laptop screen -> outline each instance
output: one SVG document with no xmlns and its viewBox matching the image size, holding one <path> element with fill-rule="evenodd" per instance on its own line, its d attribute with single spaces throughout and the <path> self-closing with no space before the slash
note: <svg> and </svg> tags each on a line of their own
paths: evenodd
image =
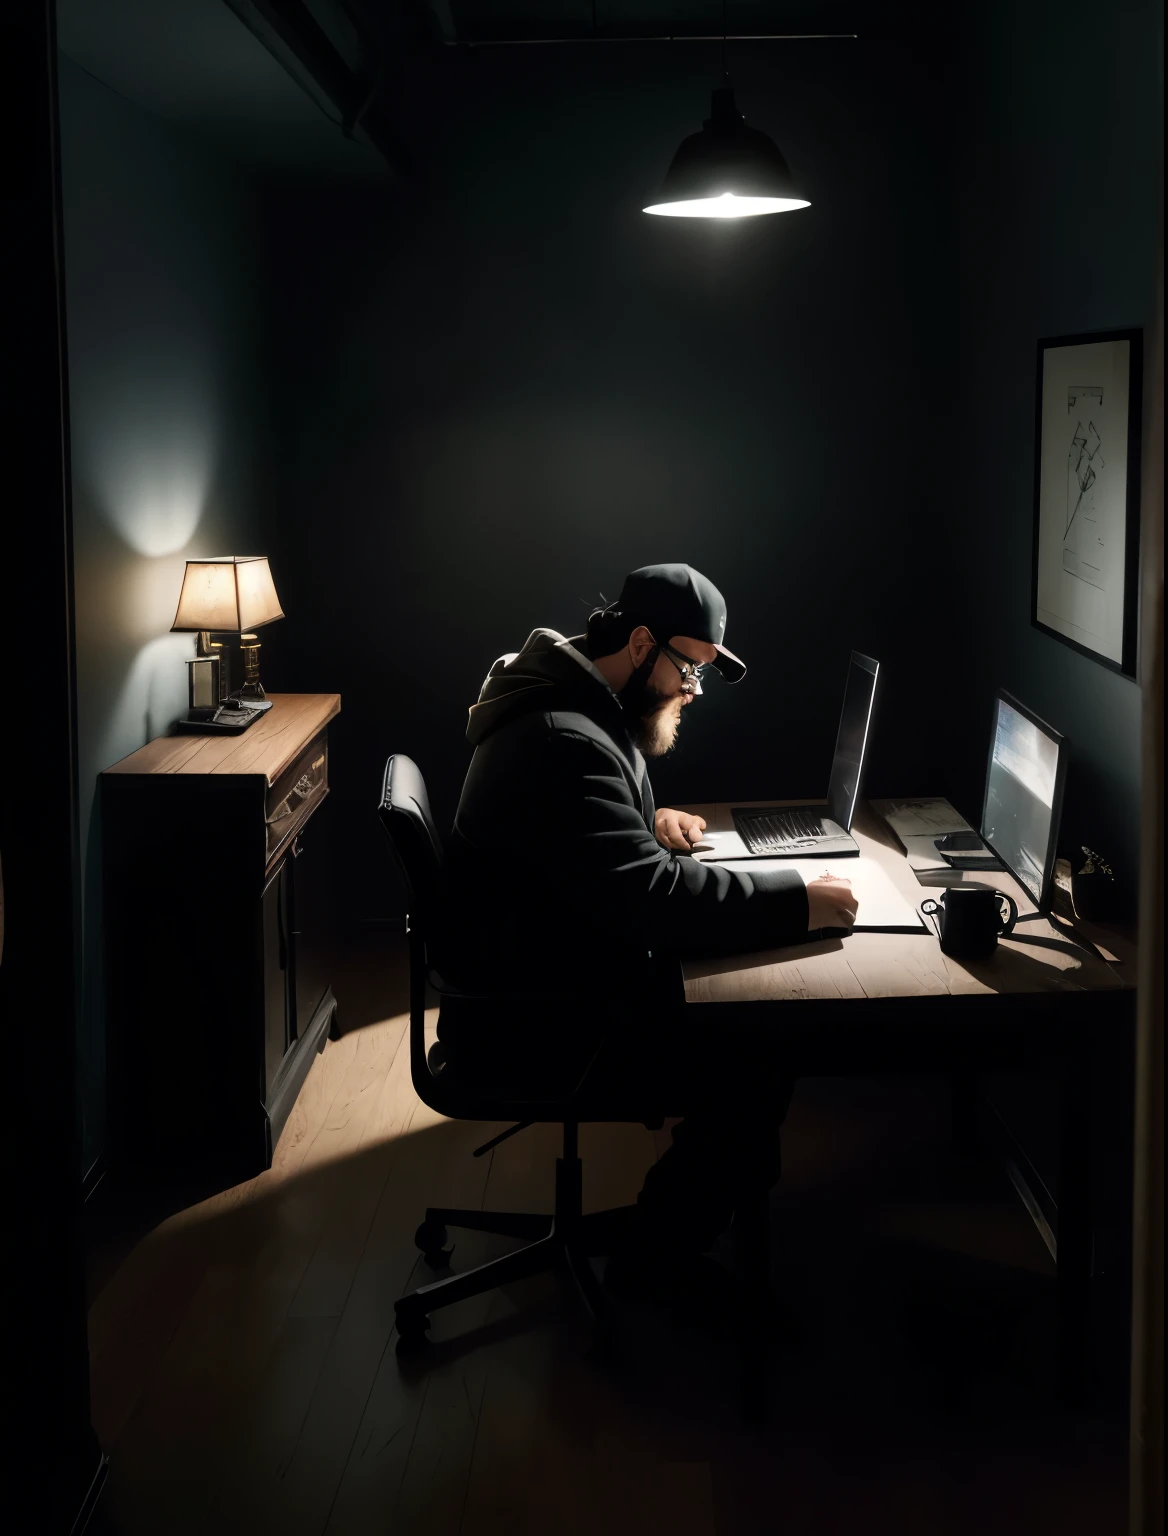
<svg viewBox="0 0 1168 1536">
<path fill-rule="evenodd" d="M 981 831 L 981 835 L 1041 909 L 1046 901 L 1055 852 L 1065 759 L 1063 738 L 1004 692 L 996 698 Z"/>
<path fill-rule="evenodd" d="M 833 820 L 850 833 L 856 802 L 859 795 L 865 750 L 869 733 L 879 662 L 852 651 L 849 667 L 828 792 L 828 813 Z"/>
</svg>

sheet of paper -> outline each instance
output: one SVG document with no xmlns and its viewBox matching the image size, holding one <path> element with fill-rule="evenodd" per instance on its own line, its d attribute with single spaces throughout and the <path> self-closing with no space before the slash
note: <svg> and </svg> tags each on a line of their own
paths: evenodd
<svg viewBox="0 0 1168 1536">
<path fill-rule="evenodd" d="M 919 879 L 928 874 L 940 874 L 953 873 L 952 867 L 943 860 L 936 847 L 936 838 L 939 834 L 923 836 L 904 835 L 901 839 L 906 851 L 908 863 Z"/>
<path fill-rule="evenodd" d="M 901 841 L 908 855 L 908 866 L 922 885 L 961 885 L 962 870 L 946 864 L 937 850 L 937 837 L 902 837 Z M 987 869 L 999 868 L 993 860 L 987 860 Z"/>
<path fill-rule="evenodd" d="M 887 823 L 895 834 L 903 840 L 908 837 L 938 836 L 946 833 L 973 830 L 965 819 L 943 798 L 895 799 L 872 800 L 871 806 Z"/>
<path fill-rule="evenodd" d="M 750 873 L 763 870 L 780 869 L 797 870 L 806 883 L 827 873 L 849 880 L 858 902 L 855 930 L 918 932 L 926 928 L 924 920 L 877 861 L 862 856 L 857 858 L 803 859 L 750 859 L 722 866 Z"/>
</svg>

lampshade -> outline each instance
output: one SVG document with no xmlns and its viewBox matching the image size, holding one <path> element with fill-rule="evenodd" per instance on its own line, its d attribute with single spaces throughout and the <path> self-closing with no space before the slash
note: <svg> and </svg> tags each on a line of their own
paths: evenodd
<svg viewBox="0 0 1168 1536">
<path fill-rule="evenodd" d="M 172 631 L 187 632 L 247 632 L 284 617 L 266 557 L 219 557 L 187 561 L 184 578 Z"/>
<path fill-rule="evenodd" d="M 809 207 L 809 201 L 800 195 L 783 155 L 767 135 L 746 125 L 734 102 L 733 90 L 727 86 L 713 91 L 710 118 L 705 121 L 701 132 L 687 137 L 677 151 L 667 173 L 659 202 L 642 210 L 649 214 L 680 217 L 737 218 Z"/>
</svg>

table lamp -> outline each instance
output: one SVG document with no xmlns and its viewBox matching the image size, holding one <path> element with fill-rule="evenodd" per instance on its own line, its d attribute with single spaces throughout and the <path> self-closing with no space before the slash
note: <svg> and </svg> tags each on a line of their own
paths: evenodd
<svg viewBox="0 0 1168 1536">
<path fill-rule="evenodd" d="M 188 664 L 190 673 L 188 714 L 178 721 L 178 730 L 189 733 L 241 732 L 271 707 L 259 681 L 258 644 L 254 630 L 283 616 L 266 557 L 228 557 L 188 560 L 172 631 L 196 633 L 196 655 Z M 228 691 L 224 647 L 210 638 L 215 632 L 239 635 L 245 676 L 239 690 Z"/>
</svg>

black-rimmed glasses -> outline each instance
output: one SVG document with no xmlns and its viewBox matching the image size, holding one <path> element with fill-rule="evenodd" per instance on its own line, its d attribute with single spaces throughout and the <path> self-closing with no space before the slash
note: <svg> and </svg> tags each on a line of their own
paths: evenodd
<svg viewBox="0 0 1168 1536">
<path fill-rule="evenodd" d="M 659 643 L 658 648 L 679 672 L 683 683 L 691 681 L 699 685 L 704 671 L 704 664 L 698 662 L 668 644 Z"/>
</svg>

